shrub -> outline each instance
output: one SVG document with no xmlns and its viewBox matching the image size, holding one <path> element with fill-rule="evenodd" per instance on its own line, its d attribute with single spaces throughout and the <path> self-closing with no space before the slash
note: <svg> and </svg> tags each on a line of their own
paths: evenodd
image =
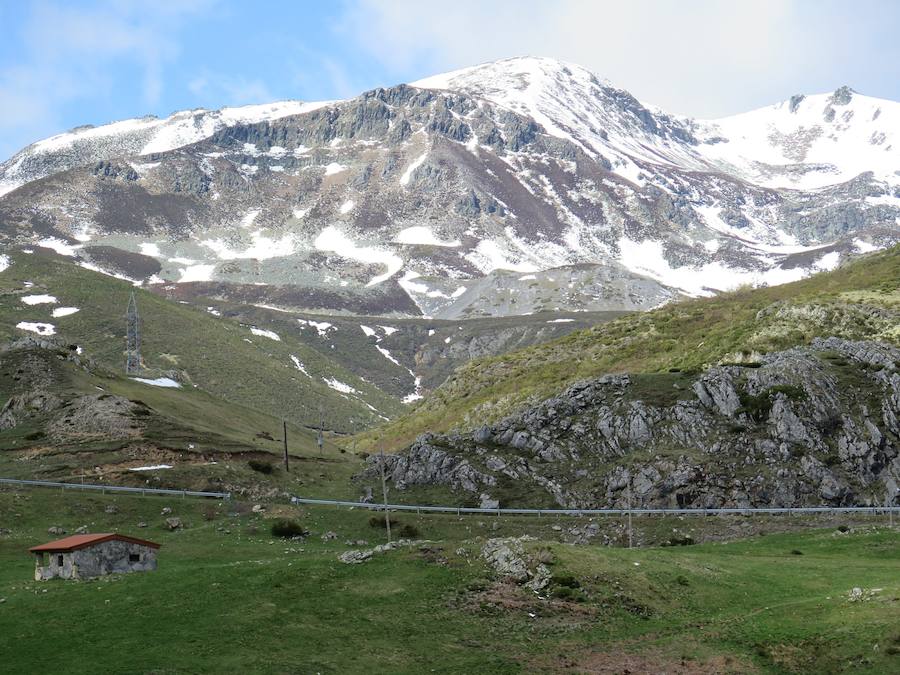
<svg viewBox="0 0 900 675">
<path fill-rule="evenodd" d="M 468 583 L 467 590 L 473 592 L 479 592 L 487 590 L 491 585 L 491 580 L 484 578 L 477 578 Z"/>
<path fill-rule="evenodd" d="M 301 524 L 294 520 L 285 518 L 281 518 L 274 521 L 271 527 L 271 532 L 273 536 L 287 538 L 302 537 L 308 535 L 308 531 L 304 529 Z"/>
<path fill-rule="evenodd" d="M 369 518 L 369 526 L 375 528 L 386 529 L 387 525 L 386 517 L 382 515 L 383 516 L 373 516 Z M 400 525 L 400 521 L 399 521 L 394 518 L 390 518 L 390 524 L 392 527 L 396 527 Z"/>
<path fill-rule="evenodd" d="M 797 549 L 792 549 L 790 553 L 793 555 L 799 555 L 797 556 L 803 555 L 803 552 L 801 550 Z"/>
<path fill-rule="evenodd" d="M 790 400 L 805 400 L 808 396 L 805 390 L 801 387 L 787 384 L 789 385 L 777 385 L 773 386 L 766 391 L 772 398 L 776 394 L 780 393 L 785 395 Z"/>
<path fill-rule="evenodd" d="M 758 423 L 764 422 L 771 411 L 777 394 L 783 394 L 791 401 L 804 400 L 809 397 L 802 387 L 787 384 L 773 386 L 766 390 L 754 395 L 743 392 L 739 395 L 741 406 L 736 412 L 745 413 Z"/>
<path fill-rule="evenodd" d="M 566 586 L 554 586 L 551 592 L 552 596 L 565 601 L 584 602 L 586 599 L 584 595 L 579 589 Z"/>
<path fill-rule="evenodd" d="M 767 392 L 763 392 L 757 395 L 753 395 L 743 392 L 739 395 L 741 406 L 736 412 L 739 414 L 747 414 L 754 422 L 761 423 L 767 419 L 773 405 L 773 400 L 769 397 Z"/>
<path fill-rule="evenodd" d="M 848 532 L 850 528 L 848 526 L 844 525 L 840 525 L 837 529 L 841 532 L 844 533 Z"/>
<path fill-rule="evenodd" d="M 683 586 L 689 586 L 690 584 L 689 580 L 684 576 L 683 575 L 679 575 L 675 580 L 678 585 Z"/>
<path fill-rule="evenodd" d="M 418 529 L 414 526 L 410 524 L 406 524 L 401 527 L 398 533 L 400 537 L 407 539 L 414 539 L 418 537 L 419 533 Z"/>
<path fill-rule="evenodd" d="M 555 556 L 550 548 L 542 548 L 534 553 L 533 560 L 537 563 L 548 565 L 553 565 L 555 562 Z"/>
<path fill-rule="evenodd" d="M 823 460 L 823 462 L 826 466 L 831 467 L 837 466 L 841 463 L 841 459 L 837 452 L 832 452 L 826 456 Z"/>
<path fill-rule="evenodd" d="M 554 585 L 574 589 L 582 587 L 578 579 L 571 575 L 554 575 L 551 580 Z"/>
<path fill-rule="evenodd" d="M 682 536 L 674 535 L 669 540 L 662 543 L 661 546 L 667 547 L 670 546 L 688 546 L 693 545 L 696 543 L 691 536 L 687 535 Z"/>
<path fill-rule="evenodd" d="M 273 473 L 274 467 L 272 463 L 264 461 L 256 460 L 251 460 L 247 463 L 251 469 L 257 472 L 268 475 Z"/>
<path fill-rule="evenodd" d="M 834 434 L 843 427 L 843 419 L 840 415 L 834 414 L 828 417 L 821 425 L 821 431 L 826 436 L 830 436 Z"/>
</svg>

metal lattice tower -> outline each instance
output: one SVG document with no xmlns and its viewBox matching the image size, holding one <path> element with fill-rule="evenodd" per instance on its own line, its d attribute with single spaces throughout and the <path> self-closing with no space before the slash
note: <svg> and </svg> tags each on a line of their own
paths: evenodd
<svg viewBox="0 0 900 675">
<path fill-rule="evenodd" d="M 126 340 L 126 353 L 125 374 L 136 374 L 140 372 L 141 368 L 141 364 L 140 349 L 141 345 L 140 324 L 140 318 L 138 314 L 135 296 L 132 290 L 126 314 L 127 327 Z"/>
</svg>

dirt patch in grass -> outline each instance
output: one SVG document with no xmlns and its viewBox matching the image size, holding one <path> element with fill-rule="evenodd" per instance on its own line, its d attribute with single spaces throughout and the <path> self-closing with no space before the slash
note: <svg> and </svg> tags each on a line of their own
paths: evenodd
<svg viewBox="0 0 900 675">
<path fill-rule="evenodd" d="M 754 673 L 760 672 L 752 664 L 745 660 L 727 655 L 715 655 L 695 658 L 690 656 L 676 656 L 659 648 L 644 649 L 639 652 L 630 651 L 627 646 L 618 647 L 613 645 L 604 649 L 587 650 L 570 654 L 544 655 L 538 657 L 527 664 L 527 670 L 535 672 L 602 674 L 613 674 L 664 673 L 668 675 L 716 675 Z"/>
<path fill-rule="evenodd" d="M 552 597 L 542 597 L 513 583 L 505 581 L 497 581 L 491 583 L 485 588 L 469 593 L 461 604 L 463 608 L 473 613 L 495 616 L 504 615 L 517 615 L 521 618 L 541 624 L 545 627 L 552 625 L 567 626 L 571 627 L 589 623 L 595 620 L 598 614 L 597 608 L 588 603 L 580 603 Z"/>
</svg>

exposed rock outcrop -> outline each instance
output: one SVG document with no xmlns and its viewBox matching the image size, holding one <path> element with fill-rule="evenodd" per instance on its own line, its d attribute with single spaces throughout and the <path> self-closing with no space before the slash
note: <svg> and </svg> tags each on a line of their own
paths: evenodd
<svg viewBox="0 0 900 675">
<path fill-rule="evenodd" d="M 511 505 L 504 493 L 510 485 L 532 484 L 531 499 L 543 492 L 563 507 L 624 507 L 629 491 L 635 506 L 745 507 L 826 504 L 883 504 L 900 482 L 900 350 L 886 344 L 831 338 L 814 340 L 810 346 L 760 356 L 760 362 L 716 366 L 695 377 L 679 373 L 637 376 L 614 375 L 574 384 L 563 393 L 493 425 L 485 425 L 469 432 L 422 436 L 405 451 L 388 458 L 391 478 L 399 489 L 415 485 L 447 485 L 475 504 L 487 495 Z"/>
</svg>

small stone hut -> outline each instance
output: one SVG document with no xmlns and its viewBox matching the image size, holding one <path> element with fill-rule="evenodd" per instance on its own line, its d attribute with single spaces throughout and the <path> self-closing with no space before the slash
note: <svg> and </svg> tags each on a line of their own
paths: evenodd
<svg viewBox="0 0 900 675">
<path fill-rule="evenodd" d="M 40 581 L 54 578 L 73 579 L 87 579 L 112 574 L 155 570 L 157 566 L 157 554 L 160 544 L 115 533 L 74 535 L 28 549 L 35 557 L 35 580 Z"/>
</svg>

